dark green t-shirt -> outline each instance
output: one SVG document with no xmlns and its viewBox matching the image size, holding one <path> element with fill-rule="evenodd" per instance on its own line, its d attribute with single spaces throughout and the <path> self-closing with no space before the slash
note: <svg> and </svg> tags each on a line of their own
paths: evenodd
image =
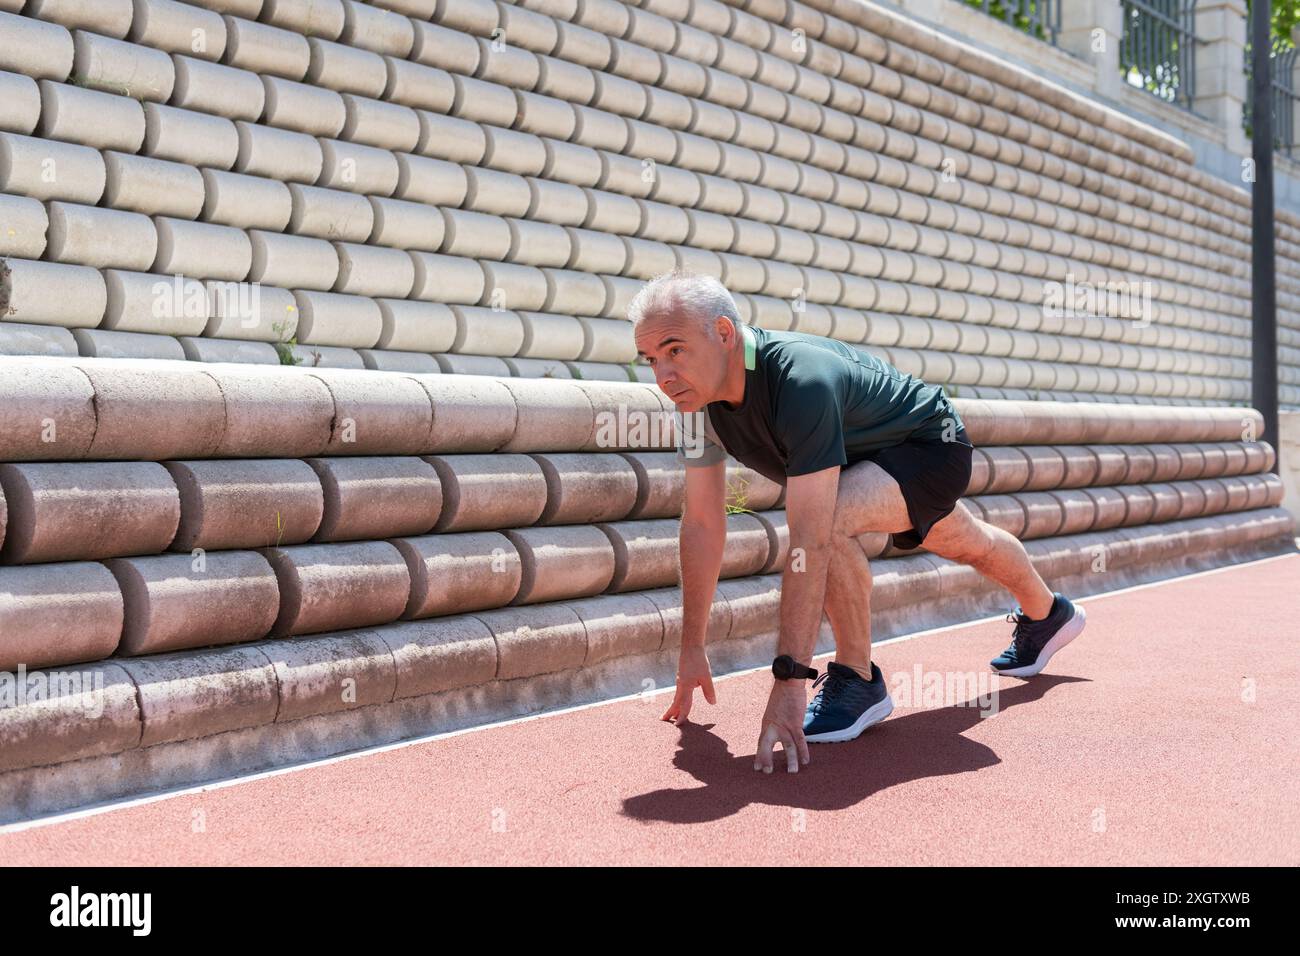
<svg viewBox="0 0 1300 956">
<path fill-rule="evenodd" d="M 746 378 L 742 404 L 733 409 L 724 402 L 710 402 L 700 414 L 676 414 L 678 425 L 677 460 L 688 466 L 710 465 L 730 455 L 767 477 L 784 484 L 787 478 L 857 461 L 865 453 L 913 439 L 938 441 L 965 425 L 941 386 L 929 385 L 870 354 L 837 340 L 807 333 L 776 331 L 741 325 L 746 342 Z"/>
</svg>

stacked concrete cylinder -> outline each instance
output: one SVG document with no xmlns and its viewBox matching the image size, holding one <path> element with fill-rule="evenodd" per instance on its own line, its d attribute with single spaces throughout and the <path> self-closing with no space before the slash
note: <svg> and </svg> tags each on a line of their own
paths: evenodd
<svg viewBox="0 0 1300 956">
<path fill-rule="evenodd" d="M 625 320 L 626 304 L 644 280 L 679 265 L 723 278 L 748 323 L 833 336 L 965 397 L 1221 406 L 1250 400 L 1249 194 L 1196 170 L 1187 145 L 863 1 L 695 0 L 193 0 L 3 0 L 0 24 L 0 353 L 278 364 L 504 376 L 648 381 Z M 1281 211 L 1277 241 L 1281 401 L 1300 405 L 1300 219 Z"/>
<path fill-rule="evenodd" d="M 675 459 L 672 406 L 654 385 L 325 369 L 267 369 L 238 363 L 0 358 L 0 687 L 33 680 L 63 690 L 0 707 L 0 771 L 58 763 L 477 687 L 581 672 L 621 658 L 673 652 L 682 639 L 677 543 L 686 475 Z M 1269 445 L 1257 440 L 1261 419 L 1252 409 L 955 399 L 977 451 L 966 502 L 975 514 L 1023 539 L 1049 582 L 1089 575 L 1086 586 L 1104 591 L 1126 573 L 1279 548 L 1295 534 Z M 773 633 L 790 545 L 781 486 L 733 463 L 728 473 L 726 550 L 707 635 L 712 647 Z M 878 612 L 957 602 L 987 586 L 971 568 L 890 547 L 884 534 L 858 538 L 874 567 L 873 605 Z M 105 712 L 87 720 L 76 686 L 94 676 Z"/>
</svg>

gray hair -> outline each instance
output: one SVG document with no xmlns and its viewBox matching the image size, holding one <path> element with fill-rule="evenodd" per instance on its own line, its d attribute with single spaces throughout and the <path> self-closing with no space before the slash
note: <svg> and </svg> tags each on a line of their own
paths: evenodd
<svg viewBox="0 0 1300 956">
<path fill-rule="evenodd" d="M 735 301 L 724 285 L 717 278 L 680 269 L 676 269 L 652 279 L 637 293 L 628 306 L 628 316 L 634 331 L 643 320 L 673 313 L 682 313 L 699 324 L 708 339 L 717 339 L 713 321 L 719 315 L 727 316 L 738 328 L 742 324 Z"/>
</svg>

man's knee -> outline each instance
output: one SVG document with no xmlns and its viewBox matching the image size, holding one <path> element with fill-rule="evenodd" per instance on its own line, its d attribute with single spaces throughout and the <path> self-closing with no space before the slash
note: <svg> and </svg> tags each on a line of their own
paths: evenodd
<svg viewBox="0 0 1300 956">
<path fill-rule="evenodd" d="M 966 512 L 960 513 L 954 511 L 950 528 L 939 529 L 941 522 L 933 527 L 923 543 L 925 548 L 942 557 L 965 564 L 976 564 L 988 556 L 997 547 L 997 539 L 993 533 L 993 527 Z M 938 535 L 934 533 L 937 529 L 942 532 Z"/>
<path fill-rule="evenodd" d="M 842 531 L 837 528 L 833 530 L 831 538 L 831 559 L 835 562 L 841 562 L 847 559 L 854 559 L 859 556 L 865 556 L 857 536 Z"/>
<path fill-rule="evenodd" d="M 957 559 L 965 564 L 979 564 L 993 552 L 997 544 L 996 539 L 984 529 L 980 528 L 972 540 L 967 542 L 963 556 Z"/>
</svg>

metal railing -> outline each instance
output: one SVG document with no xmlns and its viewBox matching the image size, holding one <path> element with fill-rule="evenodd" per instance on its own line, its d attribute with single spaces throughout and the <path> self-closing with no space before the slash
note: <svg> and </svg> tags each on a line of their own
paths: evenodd
<svg viewBox="0 0 1300 956">
<path fill-rule="evenodd" d="M 1300 145 L 1296 141 L 1294 118 L 1298 95 L 1293 84 L 1295 60 L 1298 49 L 1274 34 L 1270 54 L 1271 79 L 1270 86 L 1272 94 L 1274 143 L 1275 149 L 1294 159 L 1300 153 Z M 1244 69 L 1246 76 L 1246 99 L 1243 105 L 1242 123 L 1247 135 L 1251 136 L 1253 101 L 1252 58 L 1252 45 L 1248 35 L 1244 53 Z"/>
<path fill-rule="evenodd" d="M 1170 103 L 1190 110 L 1195 94 L 1194 86 L 1196 38 L 1194 27 L 1196 0 L 1122 0 L 1123 26 L 1120 54 L 1120 69 L 1126 81 Z"/>
<path fill-rule="evenodd" d="M 1005 22 L 1012 27 L 1055 46 L 1061 27 L 1061 4 L 1069 0 L 965 0 L 966 4 Z"/>
</svg>

